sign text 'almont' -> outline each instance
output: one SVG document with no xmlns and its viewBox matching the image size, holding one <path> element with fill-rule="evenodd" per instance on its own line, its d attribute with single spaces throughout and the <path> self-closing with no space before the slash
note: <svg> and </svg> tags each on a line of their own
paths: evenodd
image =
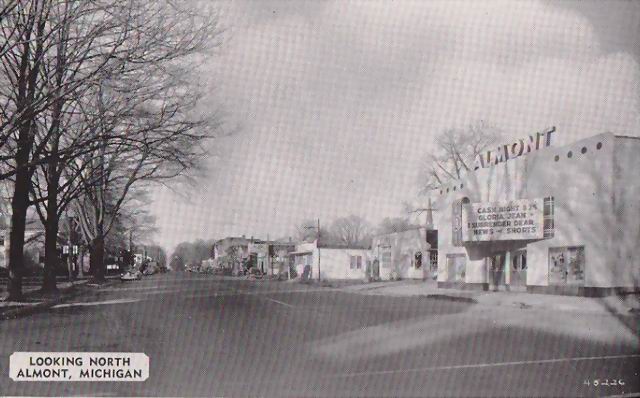
<svg viewBox="0 0 640 398">
<path fill-rule="evenodd" d="M 530 135 L 527 139 L 520 139 L 513 143 L 500 146 L 495 150 L 490 150 L 476 156 L 474 164 L 474 170 L 489 167 L 523 155 L 539 149 L 543 147 L 547 147 L 551 145 L 551 134 L 556 131 L 554 126 L 542 132 L 538 132 L 534 135 Z"/>
</svg>

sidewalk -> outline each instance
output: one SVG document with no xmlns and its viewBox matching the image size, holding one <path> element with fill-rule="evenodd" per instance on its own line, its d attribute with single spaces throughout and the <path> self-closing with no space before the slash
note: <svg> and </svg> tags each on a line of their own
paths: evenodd
<svg viewBox="0 0 640 398">
<path fill-rule="evenodd" d="M 0 320 L 12 319 L 42 311 L 65 301 L 76 297 L 83 292 L 77 288 L 88 284 L 89 278 L 68 282 L 57 282 L 58 292 L 51 294 L 41 294 L 39 286 L 27 286 L 23 287 L 24 301 L 17 302 L 7 301 L 7 292 L 0 292 Z"/>
<path fill-rule="evenodd" d="M 640 314 L 640 301 L 638 295 L 612 296 L 601 298 L 593 298 L 570 296 L 537 294 L 522 292 L 511 292 L 501 291 L 497 292 L 438 288 L 436 281 L 405 280 L 403 281 L 387 281 L 345 286 L 338 289 L 343 291 L 362 294 L 392 296 L 413 296 L 456 301 L 463 301 L 488 306 L 504 306 L 523 309 L 539 309 L 582 313 L 601 314 L 612 313 L 625 316 L 631 316 Z"/>
</svg>

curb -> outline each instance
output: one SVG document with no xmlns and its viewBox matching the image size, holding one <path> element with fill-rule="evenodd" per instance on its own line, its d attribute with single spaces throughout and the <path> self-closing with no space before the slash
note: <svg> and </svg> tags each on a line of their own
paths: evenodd
<svg viewBox="0 0 640 398">
<path fill-rule="evenodd" d="M 359 289 L 336 289 L 344 292 L 367 295 L 377 295 L 393 297 L 415 297 L 436 300 L 441 300 L 455 302 L 461 302 L 493 307 L 498 306 L 504 306 L 527 311 L 530 310 L 548 310 L 560 312 L 570 312 L 584 314 L 604 314 L 608 311 L 614 315 L 626 317 L 636 317 L 640 316 L 640 308 L 612 308 L 606 311 L 601 309 L 592 309 L 580 308 L 579 306 L 565 305 L 554 303 L 553 305 L 534 303 L 524 300 L 508 300 L 501 302 L 485 301 L 481 295 L 475 298 L 464 295 L 441 293 L 420 293 L 400 295 L 390 294 L 379 291 L 388 286 L 373 286 Z"/>
<path fill-rule="evenodd" d="M 444 294 L 428 294 L 426 295 L 420 295 L 417 297 L 423 297 L 429 299 L 442 300 L 456 302 L 461 302 L 473 304 L 478 304 L 477 300 L 473 298 L 461 296 L 448 295 Z"/>
<path fill-rule="evenodd" d="M 54 306 L 75 298 L 82 295 L 83 292 L 77 291 L 65 296 L 65 294 L 68 290 L 85 285 L 86 287 L 88 282 L 83 282 L 60 290 L 61 297 L 45 300 L 42 302 L 37 304 L 31 305 L 18 306 L 18 308 L 14 308 L 3 311 L 0 308 L 0 321 L 20 318 L 42 312 Z M 108 280 L 106 284 L 100 285 L 102 287 L 109 286 L 115 282 Z"/>
<path fill-rule="evenodd" d="M 60 299 L 56 300 L 45 301 L 34 305 L 24 306 L 19 306 L 18 308 L 10 309 L 6 311 L 0 312 L 0 321 L 15 319 L 26 316 L 41 312 L 53 306 L 63 302 L 65 300 Z"/>
</svg>

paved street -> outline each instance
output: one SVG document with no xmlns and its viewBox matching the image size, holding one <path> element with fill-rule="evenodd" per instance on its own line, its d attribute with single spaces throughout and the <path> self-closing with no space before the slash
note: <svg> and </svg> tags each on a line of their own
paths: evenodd
<svg viewBox="0 0 640 398">
<path fill-rule="evenodd" d="M 109 286 L 82 300 L 83 305 L 65 304 L 42 313 L 14 320 L 0 321 L 0 394 L 5 395 L 192 396 L 397 396 L 401 395 L 420 396 L 605 396 L 640 391 L 640 352 L 637 334 L 615 316 L 598 313 L 574 315 L 567 312 L 487 306 L 422 297 L 394 297 L 358 294 L 348 291 L 281 282 L 241 280 L 186 273 L 156 275 L 137 282 Z M 13 382 L 9 377 L 9 355 L 16 351 L 92 351 L 145 352 L 150 358 L 150 379 L 140 383 L 114 382 L 89 383 L 53 382 Z M 623 380 L 625 386 L 593 386 L 594 379 Z"/>
</svg>

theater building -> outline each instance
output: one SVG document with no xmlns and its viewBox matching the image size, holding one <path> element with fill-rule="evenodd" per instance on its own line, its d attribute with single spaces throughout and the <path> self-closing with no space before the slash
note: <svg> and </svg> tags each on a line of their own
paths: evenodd
<svg viewBox="0 0 640 398">
<path fill-rule="evenodd" d="M 474 171 L 436 192 L 435 224 L 438 230 L 438 287 L 446 287 L 526 291 L 536 293 L 546 293 L 597 296 L 637 290 L 640 277 L 640 138 L 614 135 L 609 133 L 596 135 L 562 147 L 552 146 L 555 131 L 551 129 L 484 153 L 476 159 Z"/>
</svg>

